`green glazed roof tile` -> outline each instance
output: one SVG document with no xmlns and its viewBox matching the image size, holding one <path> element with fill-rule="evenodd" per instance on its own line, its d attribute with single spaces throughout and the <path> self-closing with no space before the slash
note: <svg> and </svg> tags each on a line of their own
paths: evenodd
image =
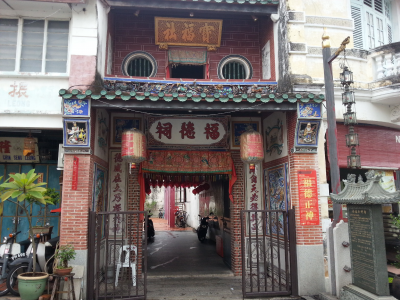
<svg viewBox="0 0 400 300">
<path fill-rule="evenodd" d="M 201 102 L 201 101 L 226 103 L 231 102 L 239 103 L 244 102 L 254 103 L 259 102 L 266 103 L 272 100 L 276 103 L 281 103 L 286 102 L 293 103 L 300 102 L 307 103 L 309 102 L 320 103 L 325 100 L 324 94 L 316 94 L 300 92 L 293 94 L 286 93 L 282 94 L 276 92 L 277 86 L 271 85 L 256 85 L 254 86 L 262 92 L 252 93 L 253 88 L 249 88 L 249 86 L 236 84 L 231 82 L 224 84 L 219 83 L 216 89 L 216 83 L 210 83 L 208 85 L 185 84 L 181 84 L 176 87 L 170 84 L 146 84 L 142 82 L 131 81 L 135 83 L 127 86 L 125 82 L 114 80 L 106 80 L 104 87 L 99 94 L 93 94 L 93 90 L 89 89 L 83 92 L 77 89 L 70 91 L 63 89 L 59 89 L 59 95 L 66 99 L 74 98 L 81 99 L 94 99 L 92 100 L 104 99 L 108 100 L 121 99 L 124 101 L 135 100 L 141 101 L 147 99 L 154 101 L 162 100 L 167 102 L 176 101 L 184 102 L 186 101 Z"/>
</svg>

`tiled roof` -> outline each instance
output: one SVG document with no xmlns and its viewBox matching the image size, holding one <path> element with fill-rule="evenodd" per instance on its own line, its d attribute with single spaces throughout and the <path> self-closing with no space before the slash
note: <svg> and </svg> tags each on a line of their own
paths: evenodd
<svg viewBox="0 0 400 300">
<path fill-rule="evenodd" d="M 65 99 L 75 98 L 80 99 L 103 99 L 110 100 L 121 99 L 125 101 L 134 100 L 140 101 L 145 100 L 157 101 L 159 100 L 168 102 L 173 101 L 179 101 L 183 102 L 188 101 L 198 102 L 202 101 L 213 102 L 220 102 L 225 103 L 230 101 L 235 102 L 250 102 L 248 103 L 273 101 L 277 103 L 288 102 L 290 103 L 301 102 L 305 103 L 310 102 L 321 103 L 324 99 L 324 94 L 317 95 L 310 93 L 281 93 L 277 92 L 277 82 L 227 81 L 184 81 L 162 80 L 130 78 L 112 78 L 105 78 L 102 86 L 90 87 L 84 91 L 76 89 L 60 89 L 59 95 Z"/>
<path fill-rule="evenodd" d="M 253 95 L 246 94 L 236 95 L 230 94 L 226 95 L 222 95 L 218 93 L 208 95 L 204 93 L 197 95 L 190 93 L 178 93 L 166 94 L 163 92 L 156 93 L 144 92 L 137 92 L 133 91 L 129 92 L 124 92 L 120 90 L 112 91 L 102 90 L 97 94 L 90 89 L 83 91 L 75 89 L 68 91 L 65 89 L 61 89 L 58 94 L 65 99 L 75 98 L 80 99 L 92 99 L 96 100 L 101 99 L 110 100 L 121 99 L 125 101 L 134 100 L 143 101 L 141 100 L 164 101 L 168 102 L 173 101 L 179 101 L 183 102 L 188 101 L 201 102 L 199 101 L 215 102 L 213 101 L 226 103 L 224 102 L 232 101 L 238 103 L 243 101 L 251 103 L 258 102 L 266 102 L 273 101 L 277 103 L 287 102 L 292 103 L 300 102 L 305 103 L 310 102 L 321 103 L 324 99 L 324 94 L 317 95 L 310 93 L 295 93 L 297 94 L 275 93 L 263 94 L 257 93 Z"/>
</svg>

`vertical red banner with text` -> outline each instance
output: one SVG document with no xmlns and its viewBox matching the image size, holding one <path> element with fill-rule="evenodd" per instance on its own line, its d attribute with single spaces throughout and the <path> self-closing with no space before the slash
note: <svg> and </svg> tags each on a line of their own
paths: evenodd
<svg viewBox="0 0 400 300">
<path fill-rule="evenodd" d="M 78 176 L 79 162 L 79 158 L 75 156 L 74 155 L 73 164 L 72 182 L 72 190 L 77 190 L 78 182 Z"/>
<path fill-rule="evenodd" d="M 317 178 L 315 170 L 298 170 L 298 188 L 299 192 L 300 222 L 301 225 L 319 225 L 320 222 L 319 217 L 318 192 L 317 185 Z"/>
</svg>

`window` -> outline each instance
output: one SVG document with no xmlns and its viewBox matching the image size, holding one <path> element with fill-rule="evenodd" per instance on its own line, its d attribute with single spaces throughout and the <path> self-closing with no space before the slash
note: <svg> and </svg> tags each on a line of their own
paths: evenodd
<svg viewBox="0 0 400 300">
<path fill-rule="evenodd" d="M 354 21 L 354 32 L 353 30 L 354 47 L 360 49 L 370 49 L 384 45 L 392 42 L 391 8 L 391 0 L 351 0 L 351 14 Z"/>
<path fill-rule="evenodd" d="M 122 71 L 125 76 L 148 77 L 154 77 L 157 72 L 157 65 L 155 60 L 153 56 L 148 53 L 141 51 L 136 51 L 127 55 L 124 59 L 122 65 Z"/>
<path fill-rule="evenodd" d="M 69 27 L 69 21 L 63 21 L 41 20 L 29 19 L 0 19 L 0 71 L 34 72 L 49 73 L 67 73 Z"/>
<path fill-rule="evenodd" d="M 252 78 L 252 67 L 249 61 L 245 57 L 238 55 L 231 55 L 227 56 L 221 60 L 218 66 L 218 77 L 221 79 L 248 79 Z"/>
</svg>

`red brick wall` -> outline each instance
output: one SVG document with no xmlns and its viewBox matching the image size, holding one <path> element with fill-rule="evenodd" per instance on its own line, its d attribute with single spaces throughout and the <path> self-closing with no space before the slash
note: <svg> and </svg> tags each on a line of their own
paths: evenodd
<svg viewBox="0 0 400 300">
<path fill-rule="evenodd" d="M 108 170 L 108 163 L 94 155 L 70 154 L 66 154 L 64 158 L 63 185 L 61 208 L 62 209 L 60 227 L 60 245 L 73 244 L 76 250 L 83 250 L 87 249 L 88 221 L 88 212 L 92 207 L 92 202 L 94 171 L 94 162 Z M 79 157 L 78 180 L 77 190 L 72 190 L 73 156 Z M 91 138 L 92 152 L 94 151 L 96 114 L 93 108 L 91 114 Z"/>
<path fill-rule="evenodd" d="M 245 195 L 244 191 L 245 187 L 244 180 L 244 165 L 240 158 L 240 151 L 232 151 L 232 157 L 234 164 L 237 176 L 237 180 L 233 186 L 232 192 L 233 198 L 233 204 L 231 210 L 231 224 L 232 228 L 231 235 L 232 265 L 232 270 L 236 276 L 240 276 L 242 273 L 241 241 L 241 228 L 240 211 L 245 209 Z"/>
<path fill-rule="evenodd" d="M 322 244 L 322 225 L 304 226 L 300 224 L 299 205 L 298 183 L 297 174 L 297 170 L 308 169 L 314 169 L 317 173 L 317 178 L 319 178 L 318 158 L 316 154 L 301 154 L 291 153 L 290 151 L 294 146 L 296 125 L 297 123 L 297 112 L 286 112 L 288 133 L 287 131 L 288 145 L 288 156 L 263 164 L 264 169 L 279 165 L 283 163 L 289 163 L 289 186 L 290 190 L 289 194 L 290 200 L 289 206 L 292 207 L 294 206 L 296 210 L 296 222 L 297 244 L 302 245 L 315 245 Z"/>
<path fill-rule="evenodd" d="M 154 16 L 144 15 L 139 15 L 139 17 L 132 17 L 132 13 L 116 12 L 113 18 L 108 19 L 114 23 L 111 25 L 113 29 L 112 34 L 114 42 L 113 47 L 113 71 L 114 75 L 122 76 L 121 65 L 124 57 L 131 52 L 140 50 L 150 53 L 157 60 L 158 66 L 158 70 L 156 77 L 164 78 L 166 75 L 167 51 L 159 50 L 157 45 L 155 45 L 154 28 Z M 217 67 L 220 60 L 226 56 L 235 54 L 245 56 L 251 63 L 253 67 L 253 79 L 261 79 L 261 50 L 264 45 L 260 45 L 259 24 L 249 17 L 245 19 L 231 18 L 223 18 L 223 26 L 221 43 L 221 47 L 215 52 L 209 52 L 210 66 L 210 79 L 217 79 Z M 271 50 L 273 51 L 273 32 L 271 23 L 267 23 L 266 29 L 263 29 L 264 38 L 271 40 Z M 275 75 L 273 71 L 271 80 L 275 80 Z M 271 62 L 274 57 L 271 51 Z"/>
<path fill-rule="evenodd" d="M 319 178 L 318 158 L 316 154 L 298 154 L 289 152 L 289 169 L 290 183 L 291 205 L 296 207 L 296 222 L 297 244 L 300 245 L 317 245 L 322 244 L 322 228 L 321 221 L 319 225 L 306 226 L 300 224 L 299 205 L 298 182 L 297 175 L 297 171 L 303 169 L 314 169 L 317 173 L 317 178 Z M 288 128 L 288 138 L 289 150 L 294 147 L 296 125 L 297 119 L 297 112 L 287 112 Z M 320 204 L 319 209 L 320 211 Z"/>
</svg>

